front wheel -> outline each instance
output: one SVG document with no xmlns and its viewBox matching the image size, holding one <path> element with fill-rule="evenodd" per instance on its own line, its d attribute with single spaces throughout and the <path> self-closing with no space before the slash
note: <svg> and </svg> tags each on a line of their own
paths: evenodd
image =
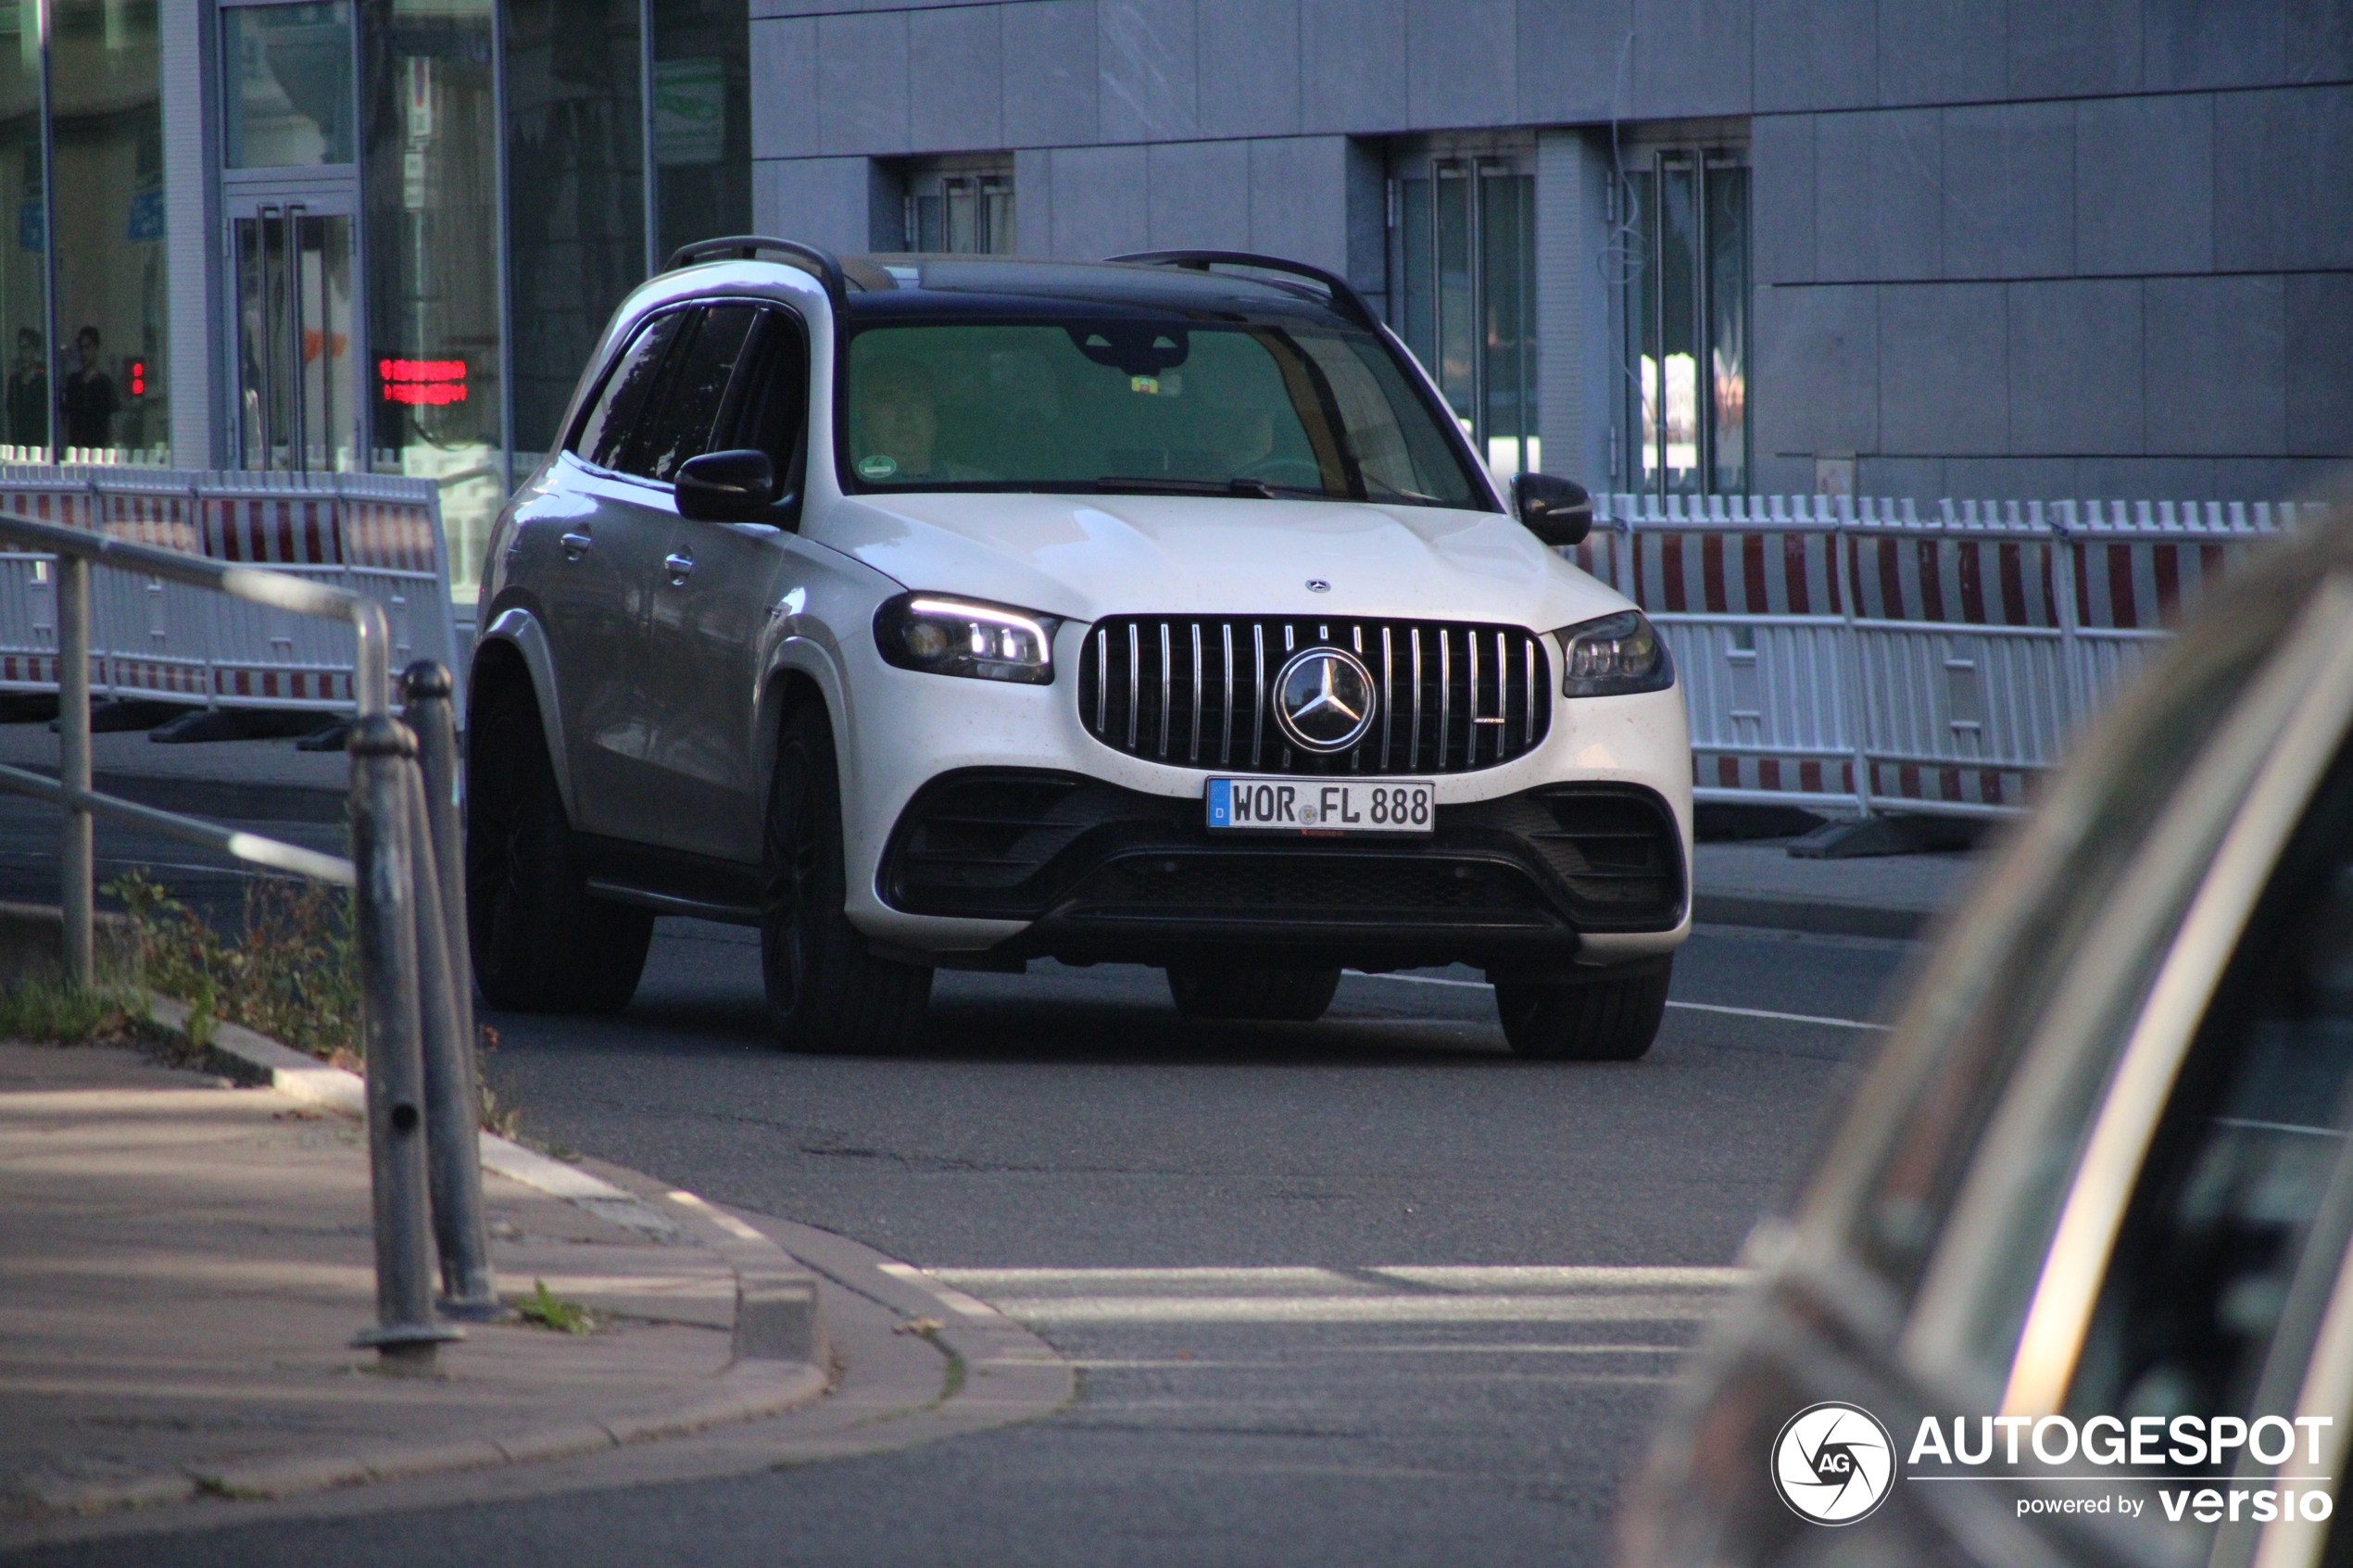
<svg viewBox="0 0 2353 1568">
<path fill-rule="evenodd" d="M 1342 972 L 1338 967 L 1308 969 L 1172 966 L 1166 971 L 1172 997 L 1180 1013 L 1193 1019 L 1311 1022 L 1320 1018 L 1334 997 Z"/>
<path fill-rule="evenodd" d="M 1662 1023 L 1671 976 L 1671 959 L 1647 972 L 1574 985 L 1500 983 L 1493 987 L 1504 1034 L 1515 1056 L 1540 1060 L 1604 1061 L 1637 1060 L 1648 1051 Z"/>
<path fill-rule="evenodd" d="M 910 1047 L 920 1034 L 932 981 L 932 969 L 875 959 L 845 914 L 846 876 L 838 771 L 828 716 L 813 702 L 800 706 L 785 722 L 766 810 L 761 885 L 761 949 L 763 978 L 771 1023 L 783 1046 L 803 1051 L 884 1052 Z"/>
</svg>

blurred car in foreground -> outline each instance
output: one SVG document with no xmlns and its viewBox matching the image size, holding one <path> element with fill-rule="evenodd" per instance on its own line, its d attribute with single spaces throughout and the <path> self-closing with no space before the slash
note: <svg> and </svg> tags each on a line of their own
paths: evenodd
<svg viewBox="0 0 2353 1568">
<path fill-rule="evenodd" d="M 1884 1049 L 1783 1213 L 1751 1238 L 1759 1280 L 1721 1319 L 1676 1398 L 1619 1523 L 1624 1564 L 2196 1563 L 2271 1568 L 2353 1562 L 2353 1526 L 2335 1528 L 2335 1502 L 2353 1411 L 2353 530 L 2339 521 L 2275 547 L 2187 630 L 2082 752 L 1947 932 Z"/>
</svg>

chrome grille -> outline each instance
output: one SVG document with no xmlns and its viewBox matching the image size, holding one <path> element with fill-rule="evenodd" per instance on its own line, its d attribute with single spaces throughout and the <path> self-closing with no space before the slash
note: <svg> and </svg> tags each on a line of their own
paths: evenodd
<svg viewBox="0 0 2353 1568">
<path fill-rule="evenodd" d="M 1082 722 L 1095 739 L 1128 754 L 1177 765 L 1308 775 L 1449 773 L 1494 766 L 1523 755 L 1543 740 L 1551 718 L 1550 667 L 1535 634 L 1516 627 L 1378 619 L 1126 616 L 1107 618 L 1089 632 L 1079 664 L 1077 698 Z M 1337 646 L 1355 652 L 1371 672 L 1381 696 L 1380 713 L 1365 739 L 1346 752 L 1320 756 L 1290 748 L 1275 721 L 1268 691 L 1272 678 L 1294 651 L 1314 646 Z"/>
</svg>

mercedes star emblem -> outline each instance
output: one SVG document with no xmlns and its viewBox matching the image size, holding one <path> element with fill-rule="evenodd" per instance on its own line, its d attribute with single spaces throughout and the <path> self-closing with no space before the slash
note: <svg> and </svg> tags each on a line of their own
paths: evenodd
<svg viewBox="0 0 2353 1568">
<path fill-rule="evenodd" d="M 1319 755 L 1344 751 L 1358 743 L 1370 729 L 1376 715 L 1378 696 L 1368 669 L 1345 649 L 1327 646 L 1305 648 L 1290 659 L 1276 674 L 1273 694 L 1277 725 L 1292 745 Z"/>
<path fill-rule="evenodd" d="M 1304 584 L 1309 591 L 1315 593 L 1325 593 L 1329 591 L 1330 584 L 1327 581 L 1320 579 L 1308 579 Z"/>
</svg>

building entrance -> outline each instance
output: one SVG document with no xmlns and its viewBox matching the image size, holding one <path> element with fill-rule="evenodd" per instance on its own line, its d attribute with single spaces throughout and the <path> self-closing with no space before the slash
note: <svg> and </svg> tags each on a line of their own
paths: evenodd
<svg viewBox="0 0 2353 1568">
<path fill-rule="evenodd" d="M 356 315 L 357 276 L 352 205 L 332 194 L 271 194 L 247 192 L 233 199 L 227 218 L 235 344 L 235 433 L 240 467 L 283 471 L 332 471 L 365 468 Z"/>
</svg>

